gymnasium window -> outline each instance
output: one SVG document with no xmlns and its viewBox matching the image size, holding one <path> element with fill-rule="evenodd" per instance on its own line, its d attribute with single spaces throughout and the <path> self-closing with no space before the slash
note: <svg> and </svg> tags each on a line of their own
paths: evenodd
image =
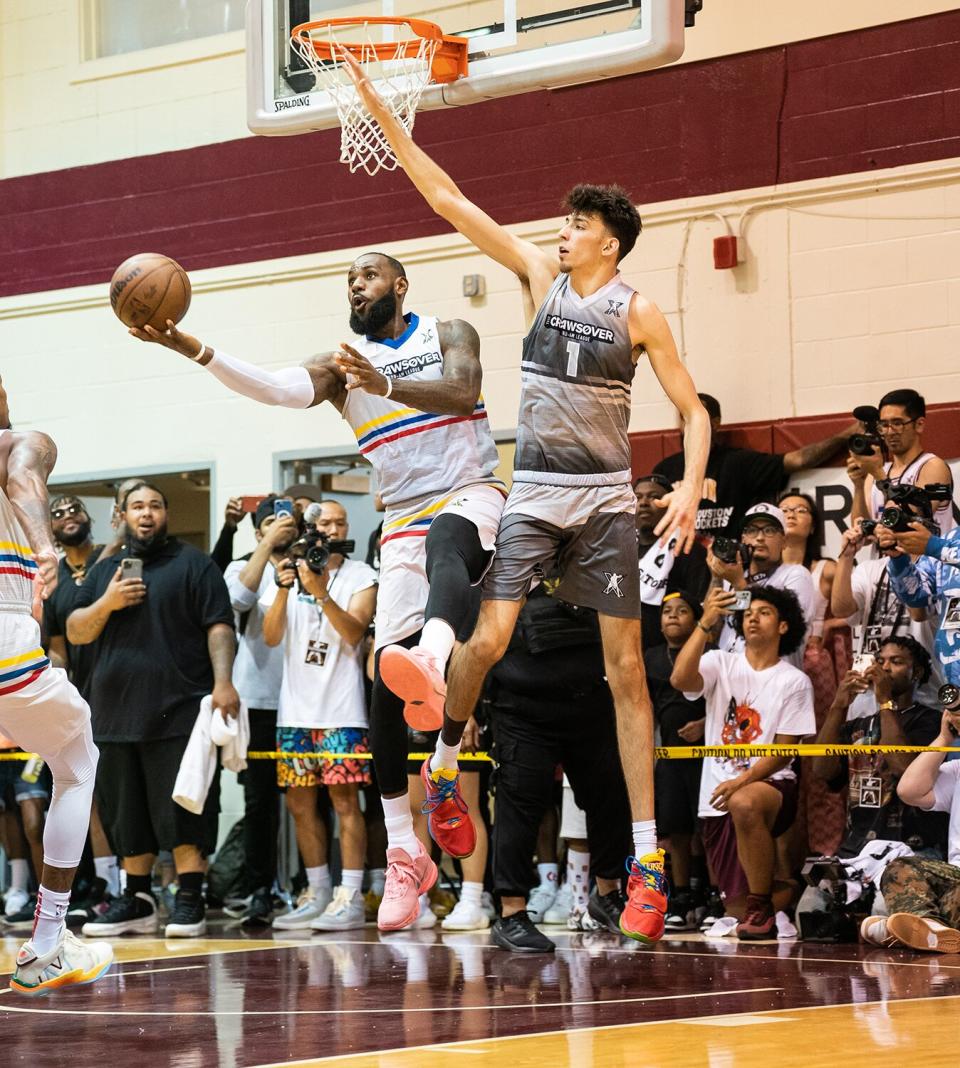
<svg viewBox="0 0 960 1068">
<path fill-rule="evenodd" d="M 137 0 L 86 0 L 85 11 L 92 51 L 91 59 L 133 52 L 231 32 L 243 29 L 246 0 L 150 0 L 149 4 Z"/>
</svg>

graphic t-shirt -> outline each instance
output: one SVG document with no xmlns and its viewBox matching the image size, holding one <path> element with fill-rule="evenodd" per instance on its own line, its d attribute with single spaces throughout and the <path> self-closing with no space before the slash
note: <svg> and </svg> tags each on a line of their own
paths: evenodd
<svg viewBox="0 0 960 1068">
<path fill-rule="evenodd" d="M 772 744 L 778 734 L 802 737 L 816 732 L 812 684 L 806 675 L 783 660 L 761 672 L 753 669 L 744 654 L 716 651 L 705 652 L 700 661 L 699 672 L 704 682 L 703 690 L 684 693 L 689 701 L 702 696 L 706 699 L 705 746 L 733 746 Z M 762 758 L 733 756 L 704 759 L 698 813 L 701 818 L 725 815 L 710 804 L 710 798 L 719 784 L 735 777 Z M 793 779 L 795 774 L 789 765 L 772 774 L 771 779 Z"/>
</svg>

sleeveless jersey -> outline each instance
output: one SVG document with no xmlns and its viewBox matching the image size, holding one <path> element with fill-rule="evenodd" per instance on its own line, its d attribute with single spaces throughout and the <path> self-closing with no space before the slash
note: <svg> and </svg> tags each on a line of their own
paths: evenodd
<svg viewBox="0 0 960 1068">
<path fill-rule="evenodd" d="M 630 303 L 635 291 L 617 275 L 600 290 L 582 299 L 573 291 L 567 275 L 561 273 L 551 287 L 524 342 L 521 373 L 522 386 L 515 458 L 514 481 L 574 486 L 604 486 L 630 483 L 631 454 L 628 436 L 631 385 L 635 371 L 628 322 Z"/>
<path fill-rule="evenodd" d="M 471 416 L 432 414 L 404 406 L 389 398 L 355 390 L 348 392 L 342 414 L 355 433 L 361 452 L 375 468 L 383 503 L 391 508 L 403 502 L 446 494 L 469 485 L 481 483 L 500 484 L 494 473 L 499 460 L 481 395 Z M 436 318 L 407 314 L 408 329 L 397 339 L 362 339 L 352 342 L 353 347 L 370 361 L 378 371 L 393 380 L 416 381 L 438 381 L 442 378 L 443 362 Z"/>
<path fill-rule="evenodd" d="M 936 454 L 925 452 L 920 455 L 905 468 L 899 476 L 895 476 L 892 480 L 893 484 L 914 485 L 922 467 Z M 946 536 L 956 525 L 953 510 L 952 502 L 946 502 L 946 506 L 934 511 L 934 520 L 940 528 L 941 536 Z M 871 491 L 871 508 L 873 517 L 878 518 L 884 506 L 884 498 L 875 481 Z M 892 465 L 892 461 L 887 461 L 884 465 L 884 478 L 890 478 L 890 472 Z M 934 508 L 937 509 L 938 502 L 934 502 Z"/>
</svg>

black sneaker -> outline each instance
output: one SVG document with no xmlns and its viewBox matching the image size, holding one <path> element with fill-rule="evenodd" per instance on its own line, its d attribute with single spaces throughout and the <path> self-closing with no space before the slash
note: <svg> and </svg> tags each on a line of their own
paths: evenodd
<svg viewBox="0 0 960 1068">
<path fill-rule="evenodd" d="M 130 933 L 145 934 L 155 934 L 158 926 L 156 903 L 151 895 L 143 892 L 132 893 L 125 891 L 122 895 L 112 900 L 107 910 L 95 919 L 85 923 L 80 931 L 84 936 L 97 938 L 107 936 L 116 936 Z"/>
<path fill-rule="evenodd" d="M 675 892 L 670 896 L 665 921 L 665 927 L 668 931 L 683 932 L 696 930 L 698 926 L 696 905 L 692 894 L 688 892 Z"/>
<path fill-rule="evenodd" d="M 717 919 L 724 917 L 726 913 L 723 901 L 719 894 L 716 890 L 711 889 L 706 899 L 706 910 L 704 914 L 701 918 L 700 927 L 700 931 L 703 932 L 711 927 Z"/>
<path fill-rule="evenodd" d="M 70 906 L 66 916 L 66 925 L 72 929 L 81 926 L 87 922 L 92 921 L 105 914 L 112 899 L 107 890 L 107 884 L 104 879 L 97 877 L 86 886 L 86 892 L 72 893 Z"/>
<path fill-rule="evenodd" d="M 511 952 L 526 953 L 553 953 L 556 945 L 535 927 L 526 910 L 522 910 L 508 917 L 497 918 L 491 929 L 491 937 L 495 944 Z"/>
<path fill-rule="evenodd" d="M 591 892 L 588 903 L 588 914 L 605 929 L 617 935 L 621 935 L 620 922 L 620 917 L 626 904 L 626 899 L 621 889 L 618 886 L 615 890 L 603 895 L 599 894 L 596 888 Z"/>
<path fill-rule="evenodd" d="M 264 887 L 256 890 L 252 893 L 249 903 L 241 918 L 241 924 L 245 927 L 262 927 L 269 926 L 274 914 L 274 908 L 270 889 Z"/>
<path fill-rule="evenodd" d="M 195 890 L 179 889 L 174 898 L 174 904 L 169 921 L 165 927 L 164 933 L 166 938 L 181 937 L 201 937 L 206 932 L 205 905 L 202 893 Z"/>
<path fill-rule="evenodd" d="M 4 917 L 5 923 L 7 927 L 13 930 L 32 930 L 34 922 L 37 903 L 37 899 L 35 895 L 31 895 L 26 904 L 18 911 L 10 915 Z"/>
</svg>

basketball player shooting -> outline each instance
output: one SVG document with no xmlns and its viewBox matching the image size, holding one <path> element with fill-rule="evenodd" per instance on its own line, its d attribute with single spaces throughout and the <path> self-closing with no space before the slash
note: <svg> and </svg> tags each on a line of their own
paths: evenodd
<svg viewBox="0 0 960 1068">
<path fill-rule="evenodd" d="M 307 360 L 303 366 L 272 372 L 213 349 L 169 323 L 163 333 L 149 326 L 129 331 L 140 340 L 162 344 L 203 366 L 231 390 L 264 404 L 304 409 L 329 401 L 355 431 L 360 451 L 373 465 L 386 509 L 381 542 L 381 566 L 376 617 L 376 669 L 370 713 L 370 742 L 383 803 L 388 838 L 386 886 L 377 921 L 382 930 L 408 927 L 419 915 L 418 895 L 430 889 L 438 876 L 436 866 L 414 833 L 407 789 L 407 737 L 404 718 L 418 730 L 435 730 L 443 723 L 444 672 L 456 639 L 472 624 L 470 587 L 480 581 L 490 561 L 506 490 L 494 473 L 499 460 L 480 393 L 479 339 L 473 327 L 461 320 L 441 321 L 402 310 L 409 285 L 402 263 L 381 252 L 360 254 L 346 275 L 351 329 L 360 339 Z M 431 834 L 456 858 L 470 856 L 477 834 L 460 797 L 456 770 L 439 772 L 427 760 L 422 769 Z M 414 686 L 402 685 L 412 674 Z"/>
<path fill-rule="evenodd" d="M 83 943 L 67 930 L 65 921 L 73 878 L 86 840 L 98 757 L 92 738 L 89 709 L 62 669 L 54 669 L 42 648 L 39 626 L 34 614 L 42 596 L 48 596 L 56 586 L 58 560 L 53 545 L 46 482 L 56 460 L 56 446 L 46 434 L 35 432 L 14 433 L 10 427 L 8 399 L 0 380 L 0 731 L 14 739 L 25 751 L 38 753 L 52 771 L 53 790 L 44 830 L 44 856 L 32 936 L 19 950 L 9 988 L 24 995 L 43 995 L 62 987 L 93 982 L 109 969 L 114 955 L 108 942 Z"/>
<path fill-rule="evenodd" d="M 640 594 L 628 432 L 631 384 L 639 357 L 644 354 L 685 423 L 685 476 L 680 486 L 660 500 L 666 511 L 655 529 L 666 544 L 686 553 L 692 545 L 710 437 L 709 421 L 661 311 L 622 281 L 617 265 L 634 246 L 642 224 L 634 205 L 619 187 L 579 185 L 570 192 L 555 255 L 516 237 L 465 198 L 454 182 L 408 135 L 354 57 L 344 50 L 342 57 L 369 112 L 380 125 L 398 161 L 430 207 L 479 248 L 518 276 L 532 326 L 523 345 L 514 481 L 501 521 L 493 564 L 484 581 L 480 617 L 471 639 L 453 657 L 448 675 L 445 718 L 437 750 L 443 767 L 454 770 L 462 733 L 489 670 L 504 655 L 523 602 L 536 573 L 558 563 L 562 577 L 556 592 L 560 599 L 598 611 L 607 674 L 616 708 L 620 752 L 632 808 L 635 855 L 628 862 L 629 882 L 620 922 L 621 932 L 645 943 L 662 936 L 666 901 L 662 850 L 658 850 L 654 816 L 653 714 L 645 678 L 640 639 Z"/>
</svg>

